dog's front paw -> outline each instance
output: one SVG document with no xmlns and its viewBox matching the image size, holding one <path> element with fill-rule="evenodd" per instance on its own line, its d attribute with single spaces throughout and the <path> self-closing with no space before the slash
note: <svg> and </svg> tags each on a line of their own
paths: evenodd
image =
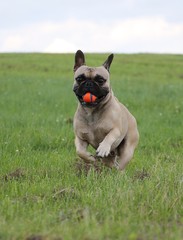
<svg viewBox="0 0 183 240">
<path fill-rule="evenodd" d="M 103 142 L 101 143 L 100 144 L 96 151 L 97 156 L 102 157 L 107 157 L 110 153 L 110 147 L 111 149 L 110 145 L 104 144 Z"/>
</svg>

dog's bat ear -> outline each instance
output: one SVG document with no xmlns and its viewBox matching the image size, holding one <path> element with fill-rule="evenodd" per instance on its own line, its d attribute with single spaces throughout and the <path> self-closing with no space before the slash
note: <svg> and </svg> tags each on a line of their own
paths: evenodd
<svg viewBox="0 0 183 240">
<path fill-rule="evenodd" d="M 114 54 L 110 54 L 112 55 L 109 55 L 107 59 L 104 63 L 103 65 L 109 72 L 110 66 L 113 60 Z"/>
<path fill-rule="evenodd" d="M 75 59 L 74 72 L 80 67 L 80 66 L 85 65 L 85 58 L 84 53 L 80 50 L 78 50 L 75 55 Z"/>
</svg>

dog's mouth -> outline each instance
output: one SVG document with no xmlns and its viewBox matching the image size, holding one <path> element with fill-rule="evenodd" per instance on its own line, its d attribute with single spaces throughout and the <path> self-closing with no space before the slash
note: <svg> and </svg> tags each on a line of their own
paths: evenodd
<svg viewBox="0 0 183 240">
<path fill-rule="evenodd" d="M 75 84 L 73 90 L 79 101 L 82 106 L 87 107 L 96 107 L 98 105 L 105 99 L 109 92 L 109 89 L 106 87 L 100 87 L 96 84 L 93 84 L 92 87 L 87 87 L 87 88 L 82 85 Z M 87 94 L 91 94 L 91 96 L 85 96 Z M 94 98 L 93 100 L 92 98 L 92 94 Z M 89 97 L 89 99 L 87 98 Z M 91 100 L 90 98 L 91 97 Z"/>
<path fill-rule="evenodd" d="M 97 97 L 95 101 L 91 102 L 86 102 L 83 100 L 83 96 L 78 95 L 76 94 L 77 97 L 82 106 L 87 107 L 95 107 L 102 101 L 103 101 L 106 96 L 107 95 Z"/>
</svg>

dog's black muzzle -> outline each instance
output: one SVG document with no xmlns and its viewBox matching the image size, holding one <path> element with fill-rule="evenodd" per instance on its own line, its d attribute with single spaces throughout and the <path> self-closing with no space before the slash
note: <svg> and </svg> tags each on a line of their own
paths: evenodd
<svg viewBox="0 0 183 240">
<path fill-rule="evenodd" d="M 80 85 L 76 84 L 75 86 L 74 84 L 73 92 L 74 90 L 75 94 L 80 102 L 82 106 L 87 107 L 95 107 L 106 97 L 109 92 L 109 90 L 107 88 L 99 87 L 96 83 L 91 81 L 92 80 L 89 80 L 84 82 Z M 96 96 L 98 98 L 94 101 L 96 102 L 85 102 L 83 101 L 83 97 L 87 92 L 91 93 L 91 94 Z"/>
</svg>

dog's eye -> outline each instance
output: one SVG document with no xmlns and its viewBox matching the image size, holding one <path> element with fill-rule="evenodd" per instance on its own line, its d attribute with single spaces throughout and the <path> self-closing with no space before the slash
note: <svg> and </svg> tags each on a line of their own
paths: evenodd
<svg viewBox="0 0 183 240">
<path fill-rule="evenodd" d="M 95 80 L 97 80 L 95 81 L 101 85 L 105 83 L 106 81 L 103 77 L 97 76 Z"/>
<path fill-rule="evenodd" d="M 84 81 L 85 79 L 84 80 L 83 76 L 78 76 L 76 79 L 76 81 L 80 83 Z"/>
<path fill-rule="evenodd" d="M 76 80 L 77 82 L 78 80 L 78 82 L 82 80 L 82 78 L 81 77 L 77 77 Z"/>
</svg>

